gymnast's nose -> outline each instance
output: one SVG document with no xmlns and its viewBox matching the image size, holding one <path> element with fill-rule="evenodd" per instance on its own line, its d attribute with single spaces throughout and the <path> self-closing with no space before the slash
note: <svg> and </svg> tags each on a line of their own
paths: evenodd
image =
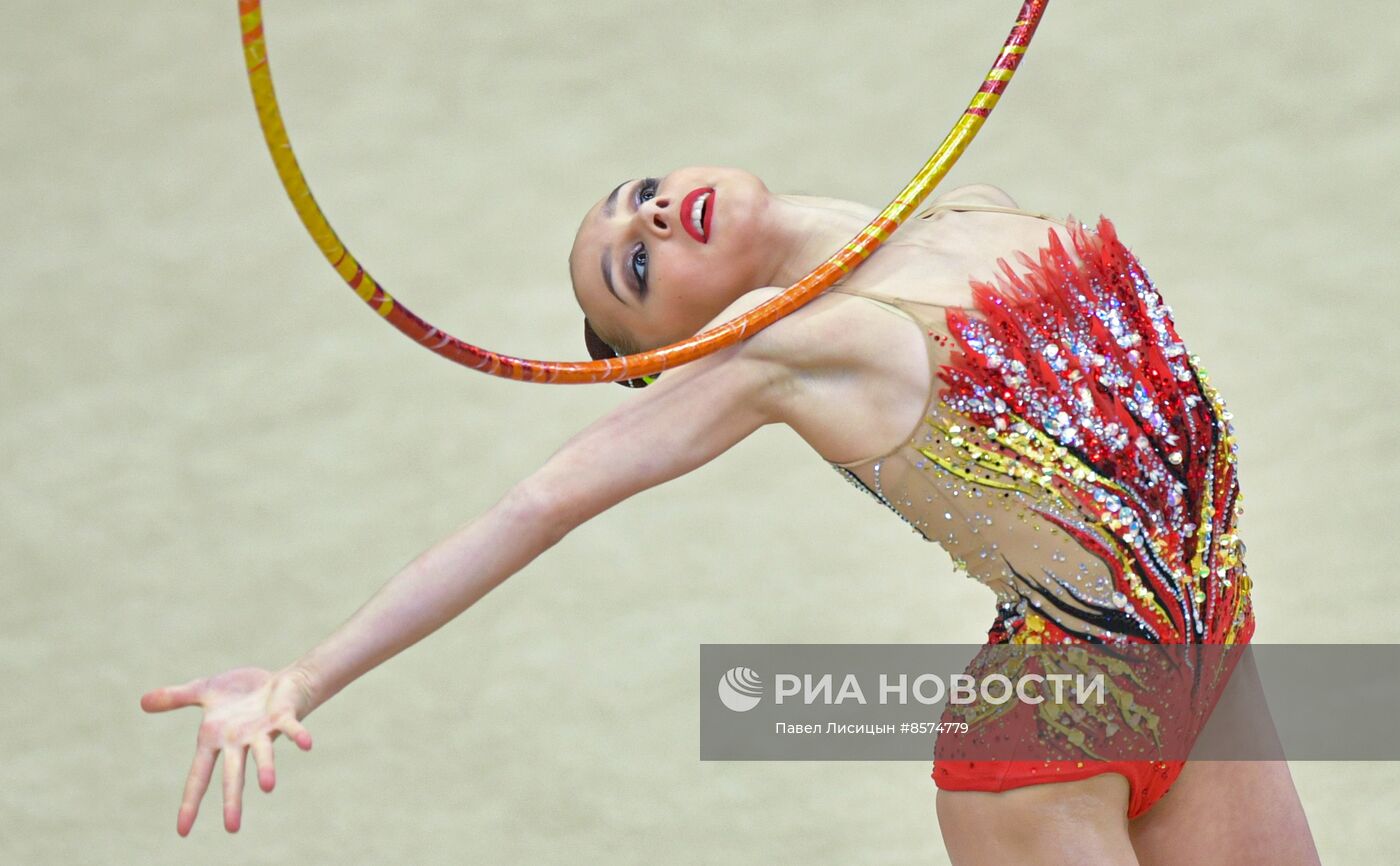
<svg viewBox="0 0 1400 866">
<path fill-rule="evenodd" d="M 664 238 L 669 237 L 676 224 L 673 204 L 669 196 L 659 195 L 643 203 L 638 209 L 635 218 L 639 221 L 641 230 L 657 238 Z"/>
</svg>

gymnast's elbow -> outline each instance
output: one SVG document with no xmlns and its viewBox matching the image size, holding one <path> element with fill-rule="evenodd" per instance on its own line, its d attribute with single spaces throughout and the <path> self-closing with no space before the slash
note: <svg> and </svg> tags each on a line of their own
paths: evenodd
<svg viewBox="0 0 1400 866">
<path fill-rule="evenodd" d="M 528 534 L 531 545 L 541 551 L 553 546 L 574 530 L 629 495 L 628 485 L 618 485 L 618 479 L 607 477 L 596 464 L 561 459 L 557 457 L 512 487 L 495 507 L 514 534 Z"/>
<path fill-rule="evenodd" d="M 493 510 L 510 526 L 512 532 L 532 535 L 536 547 L 541 551 L 552 547 L 586 519 L 574 498 L 564 489 L 543 482 L 536 476 L 530 476 L 516 484 L 502 497 Z"/>
</svg>

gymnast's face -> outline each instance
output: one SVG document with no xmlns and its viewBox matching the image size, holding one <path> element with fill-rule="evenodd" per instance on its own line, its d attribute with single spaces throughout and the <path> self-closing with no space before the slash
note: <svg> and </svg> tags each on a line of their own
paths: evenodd
<svg viewBox="0 0 1400 866">
<path fill-rule="evenodd" d="M 631 342 L 639 351 L 665 345 L 693 335 L 743 293 L 766 285 L 776 266 L 778 252 L 766 219 L 774 197 L 758 177 L 738 169 L 693 166 L 660 177 L 625 180 L 588 212 L 579 229 L 569 260 L 575 294 L 586 316 L 600 334 L 614 340 Z"/>
</svg>

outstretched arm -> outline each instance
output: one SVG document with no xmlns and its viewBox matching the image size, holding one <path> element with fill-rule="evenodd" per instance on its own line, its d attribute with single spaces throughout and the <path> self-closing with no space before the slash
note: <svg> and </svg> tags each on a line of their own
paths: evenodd
<svg viewBox="0 0 1400 866">
<path fill-rule="evenodd" d="M 773 419 L 784 368 L 751 342 L 668 373 L 566 442 L 542 467 L 510 490 L 495 506 L 419 556 L 392 579 L 340 628 L 291 666 L 304 681 L 309 697 L 308 713 L 364 673 L 441 627 L 582 523 L 629 496 L 698 468 Z"/>
<path fill-rule="evenodd" d="M 296 661 L 276 673 L 244 667 L 175 687 L 152 690 L 142 697 L 142 708 L 154 713 L 199 704 L 205 713 L 177 822 L 178 833 L 188 834 L 212 775 L 216 755 L 224 753 L 223 791 L 225 828 L 232 832 L 240 826 L 244 765 L 250 748 L 258 766 L 260 787 L 269 792 L 275 783 L 271 741 L 281 733 L 307 750 L 312 742 L 300 720 L 354 680 L 449 622 L 581 523 L 627 497 L 703 465 L 763 425 L 777 420 L 791 380 L 763 333 L 753 339 L 671 372 L 566 442 L 541 468 L 511 489 L 496 505 L 426 551 L 395 575 L 339 628 Z"/>
</svg>

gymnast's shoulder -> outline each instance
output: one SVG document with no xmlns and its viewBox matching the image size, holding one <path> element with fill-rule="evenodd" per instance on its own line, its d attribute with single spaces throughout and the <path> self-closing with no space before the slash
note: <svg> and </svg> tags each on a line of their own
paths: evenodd
<svg viewBox="0 0 1400 866">
<path fill-rule="evenodd" d="M 867 366 L 886 353 L 881 348 L 898 339 L 908 327 L 907 321 L 890 315 L 888 311 L 843 294 L 826 293 L 732 347 L 733 356 L 744 360 L 749 367 L 767 367 L 770 381 L 785 382 L 789 387 L 833 374 L 843 378 Z M 739 316 L 784 292 L 785 287 L 764 287 L 747 292 L 734 302 L 706 327 L 714 327 Z M 924 351 L 919 343 L 919 358 Z"/>
<path fill-rule="evenodd" d="M 951 203 L 978 204 L 1014 208 L 1018 207 L 1017 202 L 1004 190 L 994 185 L 986 183 L 973 183 L 960 186 L 942 193 L 930 201 L 930 206 Z"/>
</svg>

